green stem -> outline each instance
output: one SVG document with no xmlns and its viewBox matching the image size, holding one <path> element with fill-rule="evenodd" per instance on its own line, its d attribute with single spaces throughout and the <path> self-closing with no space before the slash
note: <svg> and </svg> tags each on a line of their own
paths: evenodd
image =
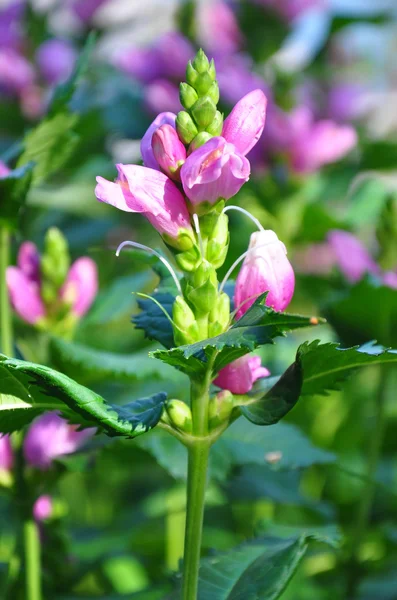
<svg viewBox="0 0 397 600">
<path fill-rule="evenodd" d="M 26 600 L 42 600 L 41 589 L 40 564 L 40 541 L 38 527 L 33 518 L 24 520 L 23 528 L 25 563 L 25 586 Z"/>
<path fill-rule="evenodd" d="M 360 566 L 359 553 L 360 547 L 368 526 L 376 488 L 376 473 L 381 454 L 384 438 L 386 420 L 385 417 L 385 408 L 387 393 L 390 370 L 387 365 L 382 365 L 380 371 L 380 377 L 376 402 L 376 408 L 375 423 L 370 441 L 366 475 L 366 481 L 358 508 L 356 522 L 351 541 L 350 554 L 347 566 L 347 598 L 352 599 L 356 597 L 357 589 L 360 579 Z"/>
<path fill-rule="evenodd" d="M 11 357 L 13 352 L 12 316 L 6 281 L 6 271 L 9 264 L 10 254 L 10 233 L 4 226 L 0 230 L 0 319 L 1 341 L 1 349 L 4 354 Z"/>
</svg>

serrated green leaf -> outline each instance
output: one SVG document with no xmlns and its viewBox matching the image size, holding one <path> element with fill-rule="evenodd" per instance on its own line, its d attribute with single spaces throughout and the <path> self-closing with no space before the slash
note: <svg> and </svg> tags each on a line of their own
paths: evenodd
<svg viewBox="0 0 397 600">
<path fill-rule="evenodd" d="M 141 310 L 139 314 L 133 316 L 132 321 L 136 328 L 144 330 L 145 336 L 149 339 L 158 341 L 166 348 L 172 348 L 174 344 L 173 328 L 171 323 L 158 305 L 150 299 L 144 298 L 138 298 L 138 305 Z M 169 291 L 159 291 L 152 296 L 168 313 L 172 318 L 172 308 L 175 298 Z"/>
<path fill-rule="evenodd" d="M 24 150 L 17 163 L 17 168 L 22 167 L 31 162 L 35 163 L 32 183 L 36 185 L 44 180 L 64 165 L 75 150 L 78 142 L 78 136 L 72 131 L 78 120 L 78 115 L 65 112 L 44 120 L 33 129 L 26 134 L 23 142 Z"/>
<path fill-rule="evenodd" d="M 288 539 L 263 538 L 230 551 L 230 552 L 203 559 L 200 564 L 198 600 L 259 600 L 275 600 L 280 597 L 297 568 L 308 547 L 308 539 L 305 535 L 301 537 Z"/>
<path fill-rule="evenodd" d="M 5 177 L 0 178 L 0 225 L 4 226 L 11 230 L 18 229 L 18 222 L 21 211 L 25 204 L 26 198 L 31 184 L 34 162 L 29 162 L 23 166 L 12 171 Z"/>
<path fill-rule="evenodd" d="M 189 345 L 182 346 L 168 350 L 159 350 L 154 352 L 153 356 L 169 364 L 190 375 L 199 378 L 206 369 L 208 357 L 215 353 L 216 357 L 213 371 L 217 372 L 234 360 L 254 350 L 260 345 L 273 343 L 273 337 L 284 336 L 287 331 L 318 324 L 324 320 L 286 313 L 277 312 L 264 304 L 267 293 L 261 295 L 247 312 L 226 332 L 214 337 Z"/>
<path fill-rule="evenodd" d="M 363 345 L 345 349 L 341 348 L 339 344 L 333 343 L 321 344 L 318 340 L 310 343 L 307 342 L 300 346 L 298 350 L 303 370 L 302 395 L 314 395 L 318 394 L 325 395 L 332 390 L 338 390 L 343 382 L 355 369 L 366 366 L 380 364 L 397 363 L 397 350 L 389 350 L 372 342 Z"/>
<path fill-rule="evenodd" d="M 9 433 L 18 429 L 32 420 L 39 414 L 48 410 L 57 410 L 72 423 L 87 427 L 98 427 L 110 436 L 124 436 L 132 438 L 148 431 L 156 425 L 161 417 L 167 394 L 161 392 L 151 397 L 133 401 L 122 406 L 107 403 L 102 397 L 91 390 L 77 383 L 65 375 L 48 367 L 1 356 L 0 401 L 0 433 Z"/>
<path fill-rule="evenodd" d="M 72 73 L 68 79 L 63 83 L 57 86 L 54 92 L 49 110 L 51 116 L 67 108 L 67 104 L 71 100 L 73 96 L 79 81 L 86 71 L 88 67 L 88 63 L 96 41 L 96 32 L 91 32 L 88 37 L 84 47 L 76 63 Z"/>
<path fill-rule="evenodd" d="M 144 380 L 148 378 L 156 380 L 170 380 L 175 379 L 175 371 L 169 367 L 149 357 L 148 351 L 144 350 L 130 354 L 118 354 L 94 349 L 75 342 L 66 341 L 62 339 L 53 337 L 50 341 L 49 349 L 51 357 L 51 364 L 70 377 L 76 377 L 80 380 L 88 381 L 92 380 L 96 381 L 107 379 L 127 382 Z"/>
</svg>

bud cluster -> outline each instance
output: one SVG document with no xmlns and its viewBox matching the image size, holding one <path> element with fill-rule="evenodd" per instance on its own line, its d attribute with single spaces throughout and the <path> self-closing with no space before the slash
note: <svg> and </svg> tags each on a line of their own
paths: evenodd
<svg viewBox="0 0 397 600">
<path fill-rule="evenodd" d="M 219 90 L 214 61 L 210 62 L 203 51 L 199 50 L 193 61 L 189 61 L 186 72 L 186 82 L 180 84 L 180 101 L 185 110 L 178 113 L 176 121 L 176 129 L 183 144 L 190 145 L 188 152 L 192 152 L 207 142 L 211 137 L 221 135 L 223 126 L 223 116 L 217 109 L 217 104 L 219 100 Z"/>
</svg>

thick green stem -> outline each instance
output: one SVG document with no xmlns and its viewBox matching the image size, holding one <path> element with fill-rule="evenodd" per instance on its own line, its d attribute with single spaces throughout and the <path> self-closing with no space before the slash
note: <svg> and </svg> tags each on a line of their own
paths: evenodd
<svg viewBox="0 0 397 600">
<path fill-rule="evenodd" d="M 349 600 L 356 597 L 357 589 L 360 579 L 360 571 L 359 550 L 367 529 L 374 498 L 376 486 L 376 473 L 381 454 L 383 444 L 385 429 L 385 408 L 390 370 L 387 365 L 383 365 L 380 370 L 380 377 L 378 391 L 376 401 L 376 408 L 375 423 L 372 432 L 372 436 L 370 440 L 366 476 L 366 482 L 358 508 L 355 526 L 352 537 L 347 568 L 347 597 Z"/>
<path fill-rule="evenodd" d="M 13 353 L 12 317 L 6 281 L 6 271 L 9 264 L 10 254 L 10 233 L 4 226 L 0 230 L 0 319 L 1 341 L 1 349 L 4 354 L 11 357 Z"/>
<path fill-rule="evenodd" d="M 39 533 L 37 523 L 31 518 L 24 521 L 23 528 L 25 562 L 25 588 L 26 600 L 42 600 L 41 589 L 40 553 L 41 551 Z"/>
</svg>

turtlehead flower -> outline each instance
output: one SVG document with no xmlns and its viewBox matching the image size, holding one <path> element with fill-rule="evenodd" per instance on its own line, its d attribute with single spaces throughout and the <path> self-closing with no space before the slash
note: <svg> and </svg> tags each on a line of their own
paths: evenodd
<svg viewBox="0 0 397 600">
<path fill-rule="evenodd" d="M 71 305 L 71 312 L 80 317 L 84 316 L 92 304 L 98 292 L 98 277 L 96 263 L 88 257 L 81 257 L 74 262 L 71 266 L 64 284 L 61 290 L 60 295 L 61 299 Z"/>
<path fill-rule="evenodd" d="M 99 201 L 107 203 L 123 211 L 143 214 L 148 220 L 167 241 L 171 245 L 179 249 L 187 249 L 180 248 L 181 234 L 188 234 L 188 236 L 193 233 L 189 215 L 183 195 L 172 181 L 162 172 L 136 165 L 127 165 L 117 164 L 118 176 L 116 182 L 110 182 L 101 177 L 97 177 L 97 185 L 95 191 L 96 196 Z M 186 235 L 183 236 L 184 243 L 186 243 Z"/>
<path fill-rule="evenodd" d="M 95 434 L 96 428 L 91 428 L 80 431 L 77 430 L 77 426 L 70 425 L 63 419 L 55 413 L 45 413 L 36 419 L 30 427 L 24 441 L 23 451 L 26 461 L 32 466 L 41 470 L 48 470 L 51 466 L 53 461 L 59 457 L 73 453 L 81 447 L 91 437 Z"/>
<path fill-rule="evenodd" d="M 152 137 L 152 148 L 156 161 L 163 171 L 166 174 L 173 179 L 180 180 L 180 176 L 179 171 L 186 159 L 186 148 L 179 139 L 178 135 L 174 127 L 168 124 L 163 124 L 154 133 Z"/>
<path fill-rule="evenodd" d="M 10 439 L 9 435 L 0 435 L 0 471 L 4 471 L 8 472 L 12 469 L 14 461 L 14 457 Z"/>
<path fill-rule="evenodd" d="M 30 279 L 20 268 L 11 266 L 7 268 L 6 279 L 11 305 L 21 319 L 30 324 L 35 325 L 45 317 L 45 307 L 40 294 L 40 287 L 34 279 Z"/>
<path fill-rule="evenodd" d="M 255 146 L 262 134 L 265 125 L 267 100 L 265 95 L 262 90 L 256 89 L 246 95 L 236 104 L 224 123 L 222 132 L 222 136 L 230 143 L 234 144 L 235 148 L 244 156 Z"/>
<path fill-rule="evenodd" d="M 47 495 L 42 495 L 36 500 L 33 506 L 33 516 L 35 520 L 39 523 L 45 521 L 51 517 L 53 513 L 53 502 L 51 496 Z"/>
<path fill-rule="evenodd" d="M 68 42 L 60 39 L 50 39 L 43 43 L 38 49 L 36 57 L 39 69 L 43 77 L 49 85 L 55 85 L 67 79 L 71 75 L 77 57 L 77 53 L 73 46 Z"/>
<path fill-rule="evenodd" d="M 350 233 L 342 230 L 332 230 L 328 235 L 328 241 L 334 255 L 339 268 L 349 282 L 354 283 L 363 278 L 366 273 L 371 273 L 375 275 L 379 275 L 380 269 L 367 250 L 357 237 Z"/>
<path fill-rule="evenodd" d="M 153 169 L 159 170 L 159 165 L 154 155 L 152 144 L 153 135 L 158 128 L 166 124 L 171 125 L 175 129 L 176 114 L 169 112 L 161 112 L 152 123 L 147 130 L 141 140 L 140 149 L 144 164 L 144 166 Z"/>
<path fill-rule="evenodd" d="M 256 380 L 270 375 L 269 370 L 261 365 L 261 361 L 260 357 L 246 355 L 234 361 L 222 369 L 213 383 L 223 389 L 228 390 L 234 394 L 245 394 L 251 390 Z"/>
<path fill-rule="evenodd" d="M 24 274 L 28 279 L 39 284 L 40 280 L 40 255 L 35 244 L 29 241 L 27 241 L 21 245 L 18 253 L 17 262 L 18 267 Z"/>
<path fill-rule="evenodd" d="M 295 280 L 294 272 L 287 256 L 286 247 L 272 230 L 254 232 L 251 236 L 248 252 L 238 275 L 236 282 L 234 302 L 237 309 L 236 317 L 239 319 L 250 307 L 259 295 L 267 291 L 269 292 L 266 301 L 266 305 L 271 307 L 278 311 L 283 311 L 291 301 L 294 292 Z"/>
<path fill-rule="evenodd" d="M 221 199 L 228 200 L 237 193 L 245 182 L 249 179 L 250 171 L 249 161 L 238 151 L 232 143 L 228 143 L 223 137 L 213 137 L 189 156 L 181 169 L 181 179 L 185 193 L 194 206 L 205 203 L 213 204 Z"/>
</svg>

